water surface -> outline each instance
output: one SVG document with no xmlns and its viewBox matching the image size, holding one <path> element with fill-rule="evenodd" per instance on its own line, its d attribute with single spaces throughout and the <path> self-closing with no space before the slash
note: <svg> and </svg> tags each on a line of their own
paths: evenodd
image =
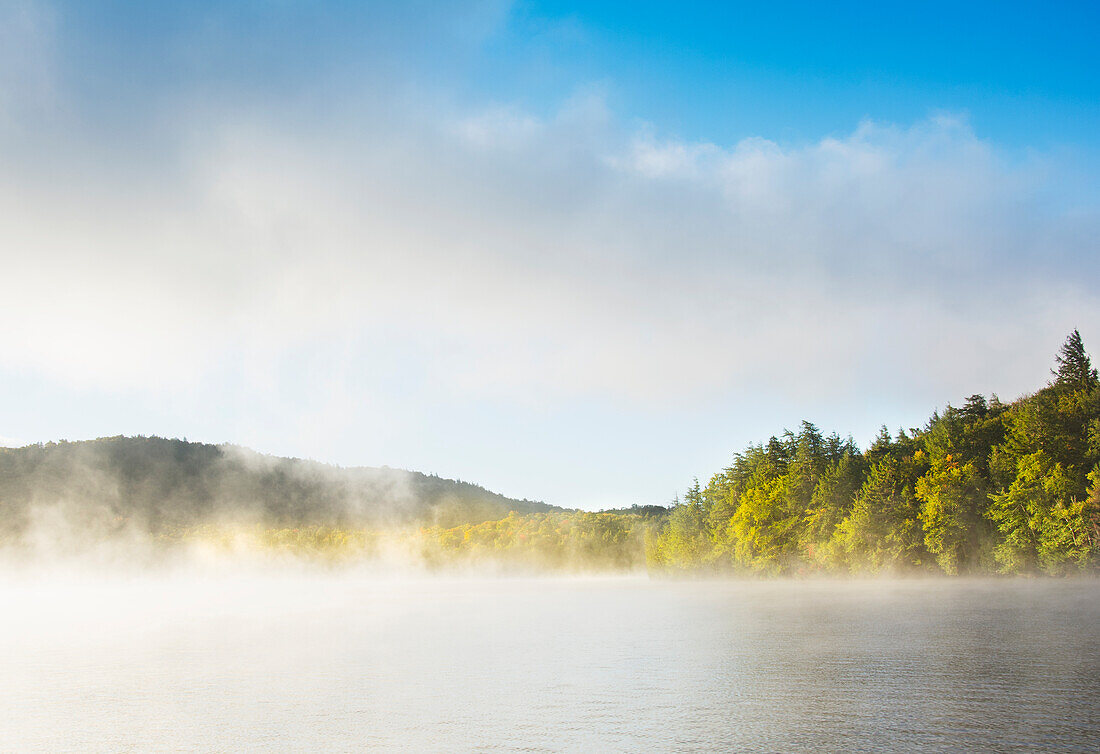
<svg viewBox="0 0 1100 754">
<path fill-rule="evenodd" d="M 12 751 L 354 751 L 365 750 L 686 751 L 914 751 L 1095 751 L 1100 749 L 1100 585 L 1093 581 L 665 582 L 640 579 L 398 579 L 300 574 L 282 576 L 103 578 L 16 577 L 0 584 L 0 703 L 4 734 L 0 748 Z"/>
</svg>

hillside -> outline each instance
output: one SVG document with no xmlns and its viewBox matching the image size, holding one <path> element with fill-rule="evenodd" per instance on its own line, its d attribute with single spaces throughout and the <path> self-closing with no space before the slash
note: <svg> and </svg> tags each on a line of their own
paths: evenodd
<svg viewBox="0 0 1100 754">
<path fill-rule="evenodd" d="M 704 487 L 696 482 L 669 515 L 660 534 L 650 540 L 650 563 L 672 570 L 774 574 L 821 572 L 886 572 L 1050 574 L 1095 573 L 1100 566 L 1100 380 L 1077 331 L 1072 332 L 1056 357 L 1051 383 L 1010 403 L 978 394 L 932 415 L 925 427 L 881 433 L 865 452 L 836 434 L 825 436 L 812 422 L 735 454 L 731 466 L 716 473 Z"/>
<path fill-rule="evenodd" d="M 374 526 L 418 523 L 451 526 L 502 518 L 510 511 L 526 513 L 562 510 L 543 503 L 510 499 L 473 484 L 390 468 L 342 468 L 311 461 L 268 456 L 238 446 L 206 444 L 154 437 L 112 437 L 89 441 L 52 443 L 0 450 L 0 531 L 17 535 L 44 517 L 62 518 L 71 525 L 98 529 L 129 527 L 154 532 L 209 523 L 251 522 L 274 526 Z"/>
</svg>

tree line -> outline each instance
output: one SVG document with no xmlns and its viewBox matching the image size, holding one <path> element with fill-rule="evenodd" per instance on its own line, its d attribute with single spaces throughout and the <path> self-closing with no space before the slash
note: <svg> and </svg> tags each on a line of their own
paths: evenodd
<svg viewBox="0 0 1100 754">
<path fill-rule="evenodd" d="M 413 565 L 435 571 L 487 567 L 506 572 L 636 572 L 646 567 L 646 532 L 665 509 L 656 506 L 619 512 L 554 511 L 527 513 L 511 512 L 503 517 L 472 523 L 370 528 L 323 525 L 309 525 L 275 528 L 260 524 L 242 525 L 212 524 L 160 530 L 156 539 L 167 551 L 178 545 L 201 544 L 227 554 L 286 556 L 303 561 L 327 565 L 345 565 L 389 560 L 391 565 Z"/>
<path fill-rule="evenodd" d="M 1095 570 L 1100 563 L 1100 382 L 1076 329 L 1062 345 L 1048 386 L 1006 405 L 995 396 L 971 395 L 962 406 L 934 413 L 923 428 L 891 434 L 884 428 L 866 451 L 834 434 L 826 436 L 811 422 L 735 454 L 731 465 L 714 475 L 704 487 L 697 481 L 673 507 L 665 522 L 647 540 L 647 559 L 652 567 L 672 571 L 776 574 L 834 572 L 1040 573 L 1059 574 Z"/>
<path fill-rule="evenodd" d="M 108 438 L 86 443 L 57 443 L 0 451 L 0 543 L 17 544 L 36 523 L 57 521 L 42 510 L 61 511 L 82 540 L 142 529 L 167 545 L 199 541 L 232 549 L 241 545 L 330 563 L 378 558 L 394 546 L 430 567 L 463 567 L 487 560 L 517 570 L 582 570 L 763 575 L 827 573 L 1069 574 L 1100 569 L 1100 383 L 1077 330 L 1062 345 L 1048 385 L 1011 403 L 978 394 L 931 416 L 924 428 L 881 432 L 865 451 L 834 433 L 826 436 L 811 422 L 735 454 L 731 464 L 702 485 L 697 481 L 671 508 L 644 506 L 594 513 L 505 498 L 474 485 L 390 469 L 340 469 L 307 461 L 267 457 L 238 448 L 155 438 Z"/>
<path fill-rule="evenodd" d="M 72 529 L 94 536 L 107 536 L 117 529 L 134 529 L 156 534 L 217 522 L 252 522 L 271 527 L 333 526 L 342 527 L 379 527 L 441 522 L 450 526 L 504 517 L 509 511 L 541 512 L 559 509 L 541 502 L 511 499 L 470 483 L 398 469 L 362 467 L 342 468 L 306 460 L 268 456 L 238 446 L 207 444 L 155 437 L 109 437 L 90 441 L 45 443 L 18 448 L 0 448 L 0 543 L 17 538 L 40 522 L 64 519 Z"/>
</svg>

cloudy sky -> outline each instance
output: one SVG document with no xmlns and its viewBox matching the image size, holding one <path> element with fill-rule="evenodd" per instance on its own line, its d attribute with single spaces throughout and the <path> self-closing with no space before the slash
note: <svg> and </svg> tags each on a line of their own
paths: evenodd
<svg viewBox="0 0 1100 754">
<path fill-rule="evenodd" d="M 1060 342 L 1076 326 L 1094 354 L 1100 342 L 1100 20 L 1093 4 L 933 3 L 893 12 L 874 4 L 766 3 L 738 4 L 503 2 L 60 2 L 0 0 L 0 441 L 8 444 L 126 434 L 178 436 L 349 465 L 391 465 L 471 480 L 507 494 L 580 507 L 662 502 L 726 464 L 733 452 L 807 418 L 866 444 L 879 425 L 919 426 L 933 409 L 980 391 L 1011 398 L 1042 385 Z"/>
</svg>

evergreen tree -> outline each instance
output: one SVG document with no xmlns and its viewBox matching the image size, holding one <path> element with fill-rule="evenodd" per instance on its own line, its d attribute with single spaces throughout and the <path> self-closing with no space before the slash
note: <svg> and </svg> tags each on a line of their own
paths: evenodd
<svg viewBox="0 0 1100 754">
<path fill-rule="evenodd" d="M 1052 371 L 1056 378 L 1055 385 L 1075 390 L 1091 390 L 1098 385 L 1098 371 L 1092 367 L 1090 359 L 1085 351 L 1079 331 L 1075 329 L 1067 338 L 1056 358 L 1057 369 Z"/>
</svg>

